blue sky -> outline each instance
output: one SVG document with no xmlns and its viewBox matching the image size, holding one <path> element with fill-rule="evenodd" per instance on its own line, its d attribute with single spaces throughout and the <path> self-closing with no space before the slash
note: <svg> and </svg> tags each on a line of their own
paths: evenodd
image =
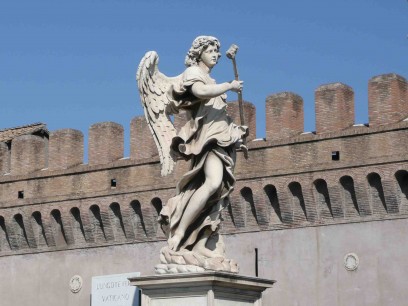
<svg viewBox="0 0 408 306">
<path fill-rule="evenodd" d="M 124 125 L 128 139 L 130 118 L 143 114 L 135 82 L 135 70 L 145 51 L 156 50 L 160 57 L 160 70 L 168 76 L 178 75 L 184 68 L 184 57 L 193 39 L 199 35 L 212 35 L 220 38 L 223 54 L 233 42 L 240 46 L 237 59 L 240 76 L 245 81 L 244 98 L 257 106 L 257 137 L 265 137 L 264 102 L 267 95 L 283 91 L 291 91 L 303 96 L 305 113 L 305 131 L 315 130 L 314 91 L 319 85 L 339 81 L 353 87 L 355 92 L 356 123 L 368 123 L 367 106 L 367 82 L 373 75 L 394 72 L 408 78 L 408 2 L 404 0 L 346 0 L 340 1 L 326 0 L 304 1 L 299 0 L 249 1 L 190 1 L 178 0 L 168 1 L 120 0 L 22 1 L 1 1 L 0 8 L 0 129 L 37 122 L 45 122 L 50 130 L 69 128 L 79 129 L 87 136 L 88 127 L 96 122 L 114 121 Z M 212 74 L 218 82 L 232 80 L 233 74 L 230 61 L 224 55 Z M 229 100 L 236 99 L 235 93 L 229 93 Z M 127 144 L 125 155 L 129 155 Z"/>
</svg>

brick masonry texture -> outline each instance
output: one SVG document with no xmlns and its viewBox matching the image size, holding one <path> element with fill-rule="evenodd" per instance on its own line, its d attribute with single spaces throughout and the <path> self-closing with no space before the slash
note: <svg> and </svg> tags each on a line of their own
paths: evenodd
<svg viewBox="0 0 408 306">
<path fill-rule="evenodd" d="M 0 175 L 2 175 L 9 172 L 9 168 L 10 154 L 7 143 L 1 142 L 0 143 Z"/>
<path fill-rule="evenodd" d="M 354 123 L 354 93 L 351 87 L 341 83 L 334 83 L 332 84 L 323 85 L 316 89 L 315 94 L 316 125 L 316 133 L 322 133 L 336 131 L 352 126 Z"/>
<path fill-rule="evenodd" d="M 269 96 L 266 103 L 267 140 L 256 139 L 253 131 L 250 136 L 248 161 L 238 151 L 236 172 L 237 184 L 230 200 L 230 206 L 223 213 L 222 233 L 230 234 L 321 226 L 325 225 L 408 218 L 408 121 L 404 121 L 405 115 L 390 118 L 386 124 L 375 124 L 367 126 L 353 126 L 353 94 L 351 89 L 340 82 L 319 87 L 316 92 L 316 109 L 326 110 L 330 120 L 321 117 L 317 133 L 303 134 L 303 102 L 301 97 L 287 92 Z M 163 240 L 164 236 L 156 221 L 159 210 L 173 194 L 177 179 L 190 168 L 188 163 L 180 159 L 173 174 L 163 179 L 160 175 L 160 166 L 155 146 L 143 117 L 135 117 L 131 123 L 131 159 L 123 159 L 123 127 L 113 122 L 95 124 L 89 130 L 89 165 L 82 164 L 83 148 L 83 134 L 71 129 L 52 132 L 48 148 L 46 139 L 33 135 L 25 135 L 12 139 L 11 146 L 0 144 L 1 167 L 0 186 L 0 256 L 156 241 Z M 369 80 L 388 93 L 382 101 L 370 97 L 370 103 L 379 103 L 385 110 L 388 104 L 397 105 L 404 111 L 408 104 L 406 91 L 393 89 L 404 78 L 393 75 L 386 75 Z M 244 107 L 248 127 L 255 132 L 255 107 L 246 101 Z M 239 124 L 238 102 L 228 104 L 228 113 Z M 176 128 L 183 124 L 183 113 L 174 117 Z"/>
<path fill-rule="evenodd" d="M 49 143 L 49 166 L 50 170 L 62 169 L 66 169 L 75 166 L 79 165 L 83 163 L 84 155 L 84 138 L 82 132 L 77 130 L 71 129 L 62 129 L 53 132 L 50 134 Z"/>
<path fill-rule="evenodd" d="M 11 148 L 11 174 L 16 175 L 22 174 L 29 173 L 45 168 L 47 163 L 47 148 L 45 139 L 41 137 L 34 135 L 23 135 L 17 137 L 12 141 Z"/>
<path fill-rule="evenodd" d="M 138 160 L 158 156 L 158 154 L 154 140 L 148 125 L 144 116 L 133 118 L 130 125 L 130 155 L 131 159 Z"/>
<path fill-rule="evenodd" d="M 286 138 L 301 134 L 303 132 L 304 124 L 303 99 L 296 94 L 289 92 L 284 92 L 268 96 L 266 100 L 265 110 L 266 118 L 266 139 L 277 139 Z"/>
<path fill-rule="evenodd" d="M 48 134 L 48 130 L 46 129 L 46 125 L 42 123 L 35 123 L 33 124 L 6 129 L 4 129 L 0 130 L 0 142 L 8 142 L 15 138 L 19 136 L 30 134 Z"/>
<path fill-rule="evenodd" d="M 245 101 L 243 101 L 244 122 L 245 124 L 249 129 L 249 134 L 247 138 L 248 142 L 256 138 L 256 111 L 255 107 L 252 103 Z M 227 112 L 228 114 L 236 124 L 241 124 L 240 120 L 239 105 L 238 101 L 233 101 L 228 103 L 227 108 Z"/>
<path fill-rule="evenodd" d="M 124 131 L 122 126 L 116 123 L 112 122 L 104 122 L 100 123 L 97 123 L 91 126 L 89 130 L 89 165 L 104 164 L 123 158 L 124 144 Z"/>
<path fill-rule="evenodd" d="M 370 125 L 382 125 L 399 121 L 408 117 L 408 110 L 407 95 L 408 97 L 407 83 L 406 79 L 396 74 L 387 74 L 374 77 L 369 81 L 369 119 Z"/>
</svg>

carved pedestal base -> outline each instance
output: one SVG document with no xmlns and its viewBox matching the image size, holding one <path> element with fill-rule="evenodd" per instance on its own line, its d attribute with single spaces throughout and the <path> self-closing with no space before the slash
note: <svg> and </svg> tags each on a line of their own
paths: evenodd
<svg viewBox="0 0 408 306">
<path fill-rule="evenodd" d="M 166 246 L 161 249 L 160 256 L 161 264 L 155 266 L 155 270 L 156 274 L 188 273 L 193 272 L 203 272 L 207 270 L 214 271 L 220 271 L 234 273 L 238 273 L 239 269 L 237 263 L 231 259 L 227 259 L 220 255 L 212 257 L 208 257 L 193 251 L 184 250 L 180 251 L 172 251 Z"/>
<path fill-rule="evenodd" d="M 251 277 L 240 276 L 236 274 L 219 272 L 205 272 L 199 273 L 170 274 L 130 278 L 131 285 L 137 286 L 142 292 L 142 306 L 238 306 L 262 306 L 262 292 L 271 287 L 275 281 Z"/>
</svg>

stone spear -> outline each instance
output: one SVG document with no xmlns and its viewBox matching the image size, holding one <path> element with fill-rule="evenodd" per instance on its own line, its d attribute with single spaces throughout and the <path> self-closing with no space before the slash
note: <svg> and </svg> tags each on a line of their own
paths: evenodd
<svg viewBox="0 0 408 306">
<path fill-rule="evenodd" d="M 239 48 L 236 44 L 232 44 L 228 50 L 227 49 L 226 55 L 228 58 L 232 60 L 235 78 L 238 82 L 239 78 L 238 71 L 235 57 L 237 52 Z M 239 91 L 238 94 L 239 111 L 240 115 L 240 122 L 241 126 L 245 125 L 244 111 L 243 106 L 243 102 L 242 91 Z M 244 156 L 247 160 L 248 156 L 248 152 L 246 146 L 246 137 L 244 137 L 243 140 L 243 145 L 246 147 L 244 148 L 243 149 Z"/>
</svg>

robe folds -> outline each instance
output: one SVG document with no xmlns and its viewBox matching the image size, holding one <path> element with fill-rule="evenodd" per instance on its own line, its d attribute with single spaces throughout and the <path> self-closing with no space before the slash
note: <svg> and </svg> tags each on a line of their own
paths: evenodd
<svg viewBox="0 0 408 306">
<path fill-rule="evenodd" d="M 194 83 L 199 82 L 206 84 L 217 84 L 200 66 L 191 66 L 185 70 L 180 80 L 180 84 L 172 89 L 174 103 L 171 107 L 176 110 L 182 109 L 186 111 L 187 121 L 172 141 L 172 150 L 186 159 L 191 161 L 191 169 L 183 175 L 177 185 L 176 195 L 167 202 L 160 213 L 159 220 L 166 235 L 170 238 L 175 232 L 180 221 L 183 217 L 184 210 L 189 205 L 195 205 L 189 201 L 199 187 L 204 183 L 205 179 L 203 168 L 209 153 L 213 152 L 222 162 L 224 168 L 222 182 L 217 192 L 210 197 L 201 213 L 189 226 L 180 245 L 182 249 L 191 249 L 198 240 L 203 229 L 210 227 L 213 232 L 217 231 L 220 220 L 220 213 L 228 204 L 228 196 L 233 190 L 236 181 L 233 174 L 235 163 L 235 147 L 247 133 L 247 128 L 233 123 L 226 111 L 227 104 L 225 94 L 209 99 L 200 99 L 191 94 L 191 88 Z"/>
</svg>

